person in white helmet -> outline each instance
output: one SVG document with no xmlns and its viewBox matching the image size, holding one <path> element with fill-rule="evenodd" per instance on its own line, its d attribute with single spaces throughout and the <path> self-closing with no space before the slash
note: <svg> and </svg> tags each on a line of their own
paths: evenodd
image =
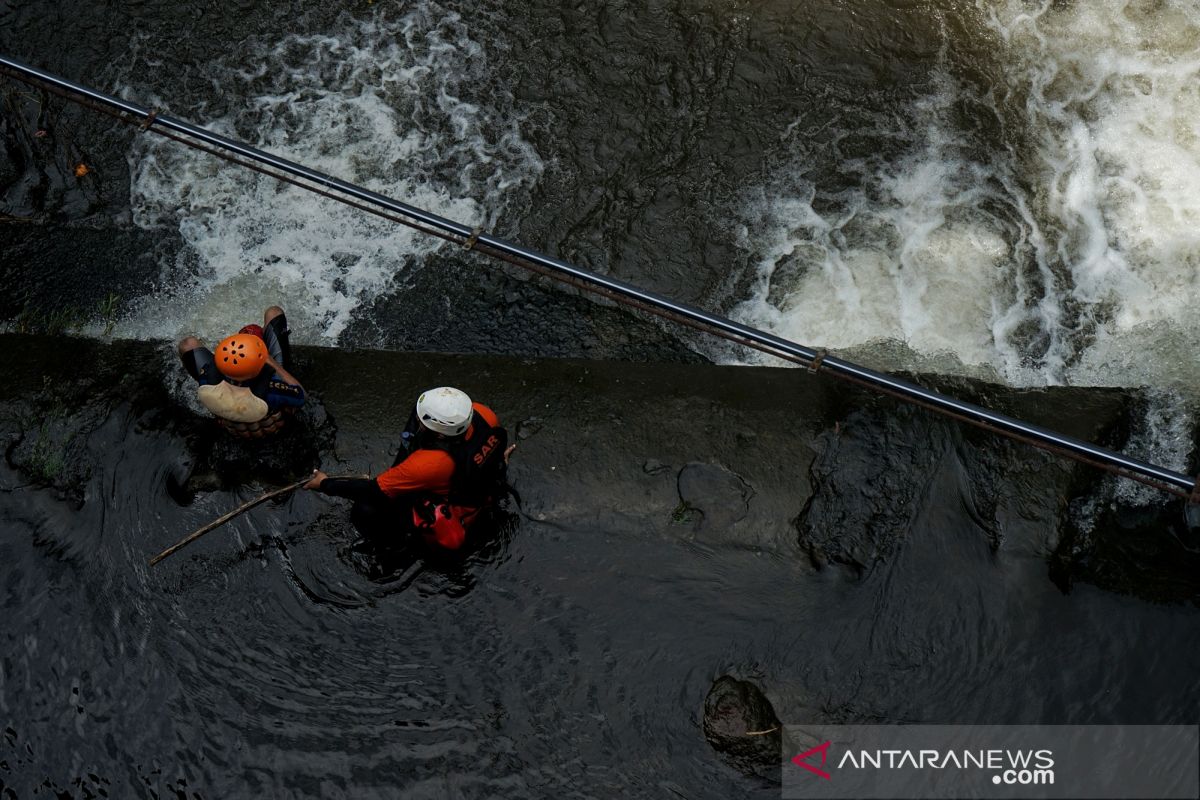
<svg viewBox="0 0 1200 800">
<path fill-rule="evenodd" d="M 453 551 L 463 545 L 467 532 L 481 510 L 495 503 L 506 491 L 506 465 L 515 445 L 508 445 L 507 434 L 495 413 L 486 405 L 475 403 L 464 392 L 452 387 L 439 387 L 420 394 L 402 437 L 402 444 L 393 466 L 374 479 L 332 478 L 318 470 L 304 488 L 356 500 L 351 519 L 364 534 L 376 535 L 416 528 L 430 544 Z"/>
</svg>

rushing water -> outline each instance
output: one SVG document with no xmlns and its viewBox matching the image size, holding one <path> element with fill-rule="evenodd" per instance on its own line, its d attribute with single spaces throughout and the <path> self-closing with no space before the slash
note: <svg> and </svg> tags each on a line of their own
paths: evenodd
<svg viewBox="0 0 1200 800">
<path fill-rule="evenodd" d="M 760 684 L 783 721 L 984 722 L 1193 722 L 1198 702 L 1195 535 L 1162 495 L 822 383 L 797 371 L 399 357 L 395 354 L 309 351 L 300 375 L 319 396 L 314 438 L 281 462 L 216 443 L 183 401 L 186 388 L 169 348 L 118 342 L 63 355 L 57 343 L 8 337 L 0 418 L 7 458 L 0 468 L 0 796 L 381 796 L 777 796 L 778 787 L 714 755 L 701 730 L 705 692 L 725 672 Z M 982 390 L 978 399 L 1177 470 L 1195 469 L 1197 218 L 1200 214 L 1200 15 L 1182 0 L 1067 2 L 856 0 L 535 4 L 254 2 L 0 3 L 0 51 L 164 110 L 382 192 L 583 265 L 881 367 L 988 378 L 1014 386 L 1155 387 L 1147 392 Z M 35 95 L 7 92 L 0 122 L 0 256 L 7 285 L 0 311 L 15 329 L 78 327 L 96 339 L 216 337 L 281 301 L 302 343 L 400 349 L 747 362 L 754 358 L 500 272 L 437 242 Z M 436 382 L 460 383 L 499 410 L 521 441 L 514 473 L 525 502 L 510 529 L 464 564 L 385 563 L 355 551 L 343 504 L 308 495 L 254 512 L 152 572 L 144 558 L 236 504 L 315 465 L 356 473 L 385 465 L 414 392 Z"/>
<path fill-rule="evenodd" d="M 511 235 L 530 245 L 811 344 L 846 350 L 879 366 L 974 374 L 1016 385 L 1166 385 L 1191 394 L 1200 377 L 1194 357 L 1199 202 L 1193 188 L 1200 177 L 1200 12 L 1187 1 L 1082 3 L 986 2 L 929 3 L 907 0 L 890 4 L 734 4 L 710 3 L 637 9 L 478 8 L 431 2 L 404 7 L 382 2 L 357 9 L 292 7 L 254 14 L 236 46 L 194 52 L 171 45 L 172 28 L 130 12 L 122 59 L 103 68 L 107 88 L 452 218 Z M 173 243 L 158 254 L 160 276 L 125 303 L 116 333 L 125 336 L 215 335 L 277 298 L 292 308 L 301 341 L 423 345 L 413 312 L 463 301 L 441 288 L 433 298 L 421 273 L 455 260 L 441 243 L 150 136 L 122 140 L 133 225 Z M 724 361 L 750 358 L 697 340 L 692 346 Z M 80 47 L 71 77 L 84 78 L 90 53 Z M 211 42 L 221 40 L 222 22 L 200 20 Z M 47 22 L 10 14 L 37 37 Z"/>
<path fill-rule="evenodd" d="M 520 115 L 504 92 L 488 92 L 485 108 L 469 100 L 490 69 L 486 55 L 462 16 L 431 4 L 392 18 L 381 12 L 364 21 L 345 15 L 326 33 L 246 40 L 234 55 L 208 64 L 209 75 L 233 111 L 216 119 L 204 113 L 209 103 L 201 102 L 195 110 L 214 131 L 253 142 L 267 150 L 446 217 L 491 228 L 541 171 L 541 161 L 519 132 Z M 124 335 L 162 335 L 164 319 L 179 325 L 178 308 L 187 308 L 182 327 L 210 332 L 237 326 L 241 306 L 264 307 L 282 297 L 293 310 L 299 339 L 338 339 L 358 305 L 399 281 L 441 242 L 294 188 L 281 187 L 274 179 L 226 167 L 210 157 L 165 140 L 139 139 L 130 152 L 135 225 L 178 227 L 185 245 L 174 258 L 190 260 L 196 270 L 178 270 L 187 280 L 145 303 L 119 329 Z"/>
<path fill-rule="evenodd" d="M 1200 207 L 1194 188 L 1200 175 L 1200 12 L 1189 2 L 1011 3 L 980 3 L 972 15 L 977 44 L 947 49 L 912 103 L 871 120 L 874 135 L 898 139 L 898 148 L 864 155 L 843 152 L 840 143 L 858 133 L 838 119 L 816 127 L 799 118 L 784 140 L 794 154 L 773 182 L 750 189 L 742 240 L 757 264 L 758 280 L 738 312 L 744 318 L 796 338 L 846 349 L 891 339 L 911 351 L 907 358 L 951 370 L 981 370 L 1018 385 L 1065 382 L 1080 385 L 1172 385 L 1192 391 L 1199 377 L 1191 352 L 1199 332 L 1192 311 L 1200 297 L 1196 268 Z M 837 180 L 827 178 L 820 162 L 838 161 Z"/>
</svg>

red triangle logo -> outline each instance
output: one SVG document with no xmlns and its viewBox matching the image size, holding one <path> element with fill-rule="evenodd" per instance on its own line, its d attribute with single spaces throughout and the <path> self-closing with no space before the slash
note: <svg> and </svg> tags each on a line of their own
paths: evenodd
<svg viewBox="0 0 1200 800">
<path fill-rule="evenodd" d="M 792 763 L 824 779 L 831 779 L 830 773 L 816 767 L 806 761 L 806 759 L 818 753 L 820 754 L 820 766 L 824 766 L 826 762 L 828 751 L 831 745 L 830 740 L 826 742 L 797 755 L 791 759 Z"/>
</svg>

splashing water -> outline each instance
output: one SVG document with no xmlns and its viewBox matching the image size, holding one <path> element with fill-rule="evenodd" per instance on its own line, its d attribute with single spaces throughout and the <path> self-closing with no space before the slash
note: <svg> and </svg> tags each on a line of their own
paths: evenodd
<svg viewBox="0 0 1200 800">
<path fill-rule="evenodd" d="M 799 341 L 843 349 L 886 338 L 902 341 L 913 351 L 935 359 L 949 357 L 968 365 L 994 364 L 1010 355 L 997 353 L 990 321 L 998 318 L 997 306 L 1015 225 L 987 210 L 997 191 L 983 167 L 970 161 L 946 120 L 956 92 L 953 82 L 943 75 L 940 90 L 920 100 L 913 116 L 925 122 L 898 134 L 920 144 L 912 153 L 897 160 L 878 158 L 852 160 L 841 165 L 842 174 L 853 176 L 854 186 L 831 195 L 803 178 L 783 192 L 766 190 L 750 205 L 742 244 L 762 255 L 753 295 L 735 312 L 745 320 Z M 897 134 L 881 129 L 871 133 L 880 137 Z"/>
<path fill-rule="evenodd" d="M 463 222 L 491 226 L 515 197 L 541 174 L 542 162 L 520 135 L 520 118 L 506 93 L 487 88 L 489 108 L 466 99 L 488 75 L 487 56 L 458 15 L 424 3 L 395 21 L 380 13 L 365 21 L 342 17 L 338 32 L 326 35 L 291 35 L 277 42 L 252 44 L 253 59 L 240 52 L 236 64 L 258 64 L 252 71 L 229 62 L 205 66 L 233 112 L 204 122 L 210 130 L 245 141 L 313 168 Z M 335 341 L 360 305 L 387 290 L 404 271 L 416 269 L 442 242 L 156 137 L 140 137 L 130 155 L 135 223 L 143 228 L 177 227 L 184 247 L 162 265 L 166 294 L 147 298 L 117 329 L 118 336 L 162 336 L 165 329 L 218 338 L 256 318 L 264 307 L 278 302 L 287 308 L 296 341 Z M 204 119 L 204 103 L 194 113 Z"/>
<path fill-rule="evenodd" d="M 999 41 L 990 75 L 996 84 L 981 92 L 952 77 L 953 66 L 942 64 L 929 92 L 915 102 L 900 131 L 888 131 L 908 144 L 901 158 L 865 158 L 838 165 L 841 172 L 857 180 L 855 188 L 833 192 L 800 176 L 813 165 L 800 158 L 789 177 L 759 190 L 745 206 L 743 243 L 758 266 L 753 294 L 735 310 L 739 317 L 806 343 L 856 351 L 886 367 L 928 368 L 995 377 L 1015 385 L 1163 385 L 1194 393 L 1200 381 L 1195 349 L 1200 333 L 1193 311 L 1200 296 L 1200 61 L 1200 7 L 1176 0 L 1033 5 L 1017 1 L 978 5 L 980 30 Z M 956 104 L 983 103 L 994 113 L 1004 146 L 980 145 L 955 116 Z"/>
<path fill-rule="evenodd" d="M 1134 425 L 1123 451 L 1127 455 L 1185 472 L 1195 446 L 1193 413 L 1187 402 L 1179 393 L 1167 390 L 1150 390 L 1143 396 L 1144 412 L 1134 419 Z M 1161 491 L 1130 480 L 1114 481 L 1116 498 L 1127 505 L 1145 506 L 1166 501 L 1167 496 Z"/>
</svg>

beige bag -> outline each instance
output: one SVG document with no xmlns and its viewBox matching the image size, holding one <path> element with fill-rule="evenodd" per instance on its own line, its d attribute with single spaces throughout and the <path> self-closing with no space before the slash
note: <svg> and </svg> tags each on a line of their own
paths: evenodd
<svg viewBox="0 0 1200 800">
<path fill-rule="evenodd" d="M 197 393 L 200 401 L 210 412 L 221 418 L 235 422 L 249 423 L 258 422 L 268 415 L 269 411 L 267 403 L 253 394 L 249 388 L 235 386 L 225 381 L 215 385 L 205 385 L 198 387 Z"/>
</svg>

